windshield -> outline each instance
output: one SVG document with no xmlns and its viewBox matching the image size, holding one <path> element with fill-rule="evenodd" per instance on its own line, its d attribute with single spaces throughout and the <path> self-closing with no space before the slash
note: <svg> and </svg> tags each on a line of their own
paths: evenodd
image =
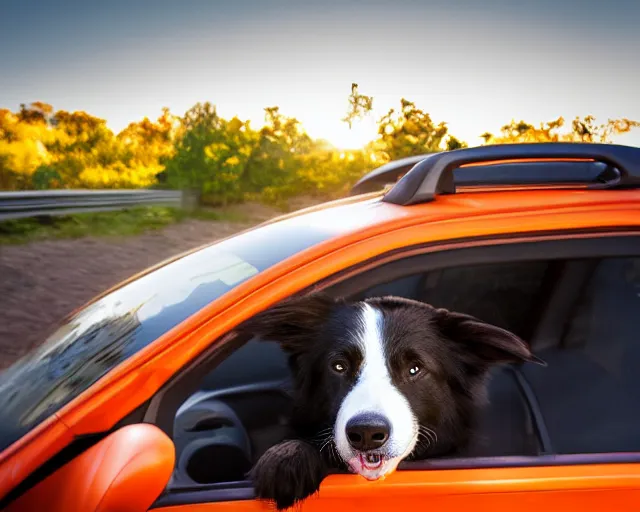
<svg viewBox="0 0 640 512">
<path fill-rule="evenodd" d="M 88 388 L 109 371 L 178 324 L 230 290 L 278 262 L 329 237 L 336 228 L 320 223 L 300 222 L 296 218 L 255 229 L 194 252 L 149 273 L 99 299 L 77 313 L 52 334 L 45 343 L 0 374 L 0 452 L 38 424 Z M 311 221 L 313 213 L 304 219 Z"/>
</svg>

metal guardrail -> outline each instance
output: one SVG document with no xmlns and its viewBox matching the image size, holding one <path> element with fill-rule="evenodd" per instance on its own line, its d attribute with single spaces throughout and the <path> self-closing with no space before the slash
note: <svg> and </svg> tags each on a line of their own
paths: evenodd
<svg viewBox="0 0 640 512">
<path fill-rule="evenodd" d="M 0 192 L 0 221 L 30 217 L 64 215 L 91 212 L 98 212 L 119 210 L 137 206 L 155 205 L 180 207 L 183 203 L 183 195 L 182 191 L 166 190 L 139 189 L 141 190 L 63 190 Z"/>
</svg>

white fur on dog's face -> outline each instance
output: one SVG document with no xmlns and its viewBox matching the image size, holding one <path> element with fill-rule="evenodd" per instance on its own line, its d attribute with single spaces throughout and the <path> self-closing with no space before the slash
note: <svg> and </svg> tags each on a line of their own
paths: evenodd
<svg viewBox="0 0 640 512">
<path fill-rule="evenodd" d="M 370 480 L 376 480 L 395 470 L 400 461 L 412 452 L 417 442 L 419 425 L 405 396 L 394 385 L 387 364 L 382 333 L 383 315 L 379 310 L 365 303 L 362 308 L 358 324 L 357 342 L 362 353 L 362 362 L 356 383 L 343 400 L 334 427 L 334 439 L 339 454 L 352 470 Z M 382 463 L 376 467 L 369 467 L 364 458 L 364 454 L 353 449 L 349 442 L 346 431 L 346 426 L 350 419 L 362 413 L 376 414 L 385 418 L 391 427 L 388 441 L 374 452 L 382 456 Z"/>
</svg>

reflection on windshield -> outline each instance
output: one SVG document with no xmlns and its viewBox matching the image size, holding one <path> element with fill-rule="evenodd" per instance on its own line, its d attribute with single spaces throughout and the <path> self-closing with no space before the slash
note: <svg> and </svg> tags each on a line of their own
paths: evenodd
<svg viewBox="0 0 640 512">
<path fill-rule="evenodd" d="M 45 347 L 16 367 L 9 370 L 10 374 L 5 377 L 6 381 L 0 387 L 0 407 L 4 414 L 12 416 L 20 427 L 26 427 L 46 417 L 78 393 L 75 391 L 85 389 L 112 368 L 126 358 L 128 346 L 140 324 L 136 314 L 130 313 L 119 317 L 111 317 L 92 325 L 85 331 L 79 331 L 80 323 L 73 323 L 56 334 L 63 336 L 62 342 Z"/>
<path fill-rule="evenodd" d="M 44 344 L 0 375 L 0 409 L 3 421 L 0 427 L 0 450 L 5 447 L 89 387 L 116 366 L 185 318 L 234 286 L 259 272 L 258 268 L 231 253 L 204 250 L 189 255 L 136 280 L 89 305 L 56 331 Z"/>
</svg>

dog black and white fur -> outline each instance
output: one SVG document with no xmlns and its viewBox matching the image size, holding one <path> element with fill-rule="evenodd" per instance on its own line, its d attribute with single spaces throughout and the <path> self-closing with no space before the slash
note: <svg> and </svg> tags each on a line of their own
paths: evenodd
<svg viewBox="0 0 640 512">
<path fill-rule="evenodd" d="M 290 438 L 266 450 L 250 473 L 258 498 L 273 501 L 279 510 L 287 508 L 317 492 L 323 478 L 331 471 L 348 470 L 370 480 L 377 480 L 392 472 L 403 459 L 416 460 L 458 453 L 468 445 L 473 435 L 477 408 L 485 403 L 485 390 L 488 371 L 495 364 L 528 361 L 541 363 L 522 340 L 512 333 L 467 315 L 436 308 L 420 302 L 394 297 L 374 298 L 359 302 L 334 299 L 323 294 L 314 294 L 283 302 L 251 319 L 244 327 L 265 340 L 277 341 L 288 355 L 293 378 L 294 402 Z"/>
</svg>

